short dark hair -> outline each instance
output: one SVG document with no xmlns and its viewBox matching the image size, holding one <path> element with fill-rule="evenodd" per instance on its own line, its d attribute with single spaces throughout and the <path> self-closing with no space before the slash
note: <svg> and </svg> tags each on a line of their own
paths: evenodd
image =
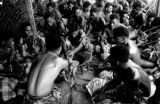
<svg viewBox="0 0 160 104">
<path fill-rule="evenodd" d="M 118 13 L 114 13 L 110 15 L 110 20 L 117 19 L 121 20 L 120 19 L 120 15 Z"/>
<path fill-rule="evenodd" d="M 124 14 L 128 14 L 129 16 L 129 12 L 126 10 L 121 10 L 119 14 L 120 15 L 120 19 L 121 23 L 123 20 Z"/>
<path fill-rule="evenodd" d="M 46 47 L 47 51 L 52 51 L 56 50 L 61 47 L 63 43 L 62 39 L 58 36 L 56 36 L 53 34 L 49 34 L 45 36 Z"/>
<path fill-rule="evenodd" d="M 128 29 L 123 26 L 120 26 L 118 27 L 113 30 L 113 34 L 115 38 L 118 37 L 123 37 L 121 36 L 128 37 L 129 37 L 129 33 Z"/>
<path fill-rule="evenodd" d="M 153 12 L 149 12 L 147 17 L 149 18 L 156 17 L 157 17 L 157 14 Z"/>
<path fill-rule="evenodd" d="M 83 4 L 83 8 L 86 8 L 92 5 L 91 4 L 89 1 L 85 1 Z"/>
<path fill-rule="evenodd" d="M 142 8 L 142 2 L 140 1 L 136 1 L 135 3 L 134 1 L 133 8 L 134 9 L 138 8 L 136 7 Z"/>
<path fill-rule="evenodd" d="M 28 22 L 23 22 L 21 25 L 22 28 L 24 28 L 28 26 L 30 26 L 32 25 Z"/>
<path fill-rule="evenodd" d="M 21 29 L 20 29 L 23 34 L 27 26 L 30 26 L 31 28 L 31 24 L 28 22 L 25 22 L 21 23 Z"/>
<path fill-rule="evenodd" d="M 105 3 L 105 0 L 98 0 L 98 2 L 104 1 Z"/>
<path fill-rule="evenodd" d="M 120 45 L 116 46 L 115 46 L 110 49 L 110 53 L 111 57 L 112 58 L 117 61 L 122 62 L 127 62 L 129 59 L 130 54 L 129 50 L 126 46 Z"/>
<path fill-rule="evenodd" d="M 120 13 L 120 15 L 128 14 L 130 13 L 126 10 L 121 10 Z"/>
<path fill-rule="evenodd" d="M 75 5 L 75 2 L 73 0 L 69 0 L 67 3 L 67 5 L 71 4 Z"/>
<path fill-rule="evenodd" d="M 97 13 L 98 11 L 98 9 L 94 7 L 90 9 L 92 10 L 89 12 L 93 13 Z"/>
<path fill-rule="evenodd" d="M 51 7 L 50 6 L 54 8 L 57 8 L 57 3 L 53 1 L 51 3 L 50 1 L 47 5 L 47 8 Z"/>
<path fill-rule="evenodd" d="M 73 12 L 74 12 L 79 9 L 82 9 L 78 6 L 73 6 Z"/>
<path fill-rule="evenodd" d="M 108 8 L 109 6 L 113 6 L 113 4 L 109 2 L 108 2 L 105 4 L 105 8 Z"/>
<path fill-rule="evenodd" d="M 98 3 L 97 6 L 99 8 L 103 7 L 101 3 Z"/>
</svg>

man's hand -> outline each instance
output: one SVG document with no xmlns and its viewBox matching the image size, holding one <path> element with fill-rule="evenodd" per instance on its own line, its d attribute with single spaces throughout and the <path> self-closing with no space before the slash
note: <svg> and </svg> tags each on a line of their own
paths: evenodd
<svg viewBox="0 0 160 104">
<path fill-rule="evenodd" d="M 101 93 L 99 94 L 94 97 L 93 96 L 93 101 L 96 103 L 98 103 L 106 99 L 106 97 L 107 97 L 105 93 Z"/>
<path fill-rule="evenodd" d="M 69 53 L 68 51 L 68 58 L 71 59 L 73 58 L 74 54 L 73 50 L 72 52 L 71 50 Z"/>
</svg>

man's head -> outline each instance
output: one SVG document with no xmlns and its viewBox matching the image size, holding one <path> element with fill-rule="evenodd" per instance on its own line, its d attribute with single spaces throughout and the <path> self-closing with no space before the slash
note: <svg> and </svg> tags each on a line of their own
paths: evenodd
<svg viewBox="0 0 160 104">
<path fill-rule="evenodd" d="M 133 8 L 133 9 L 135 13 L 139 13 L 141 11 L 142 7 L 142 2 L 140 1 L 136 1 L 135 3 L 134 1 Z"/>
<path fill-rule="evenodd" d="M 24 35 L 29 36 L 33 35 L 31 24 L 28 22 L 24 22 L 23 24 L 22 22 L 22 26 L 24 34 Z"/>
<path fill-rule="evenodd" d="M 115 13 L 114 13 L 110 15 L 110 20 L 112 28 L 113 29 L 119 26 L 120 22 L 120 18 L 119 14 Z"/>
<path fill-rule="evenodd" d="M 121 21 L 123 23 L 127 26 L 129 25 L 129 15 L 128 11 L 124 10 L 123 9 L 120 13 Z"/>
<path fill-rule="evenodd" d="M 50 16 L 47 18 L 47 22 L 48 26 L 52 27 L 56 25 L 56 21 L 54 17 Z"/>
<path fill-rule="evenodd" d="M 156 13 L 150 12 L 147 17 L 148 17 L 148 22 L 151 23 L 152 23 L 155 18 L 156 17 L 157 17 Z"/>
<path fill-rule="evenodd" d="M 127 44 L 129 35 L 129 33 L 128 29 L 122 26 L 120 26 L 118 27 L 113 30 L 113 34 L 117 44 L 119 45 L 123 45 Z"/>
<path fill-rule="evenodd" d="M 97 18 L 98 14 L 98 9 L 96 8 L 92 8 L 90 12 L 92 17 L 95 18 Z"/>
<path fill-rule="evenodd" d="M 96 8 L 98 9 L 98 12 L 102 12 L 103 10 L 103 5 L 100 3 L 98 3 Z"/>
<path fill-rule="evenodd" d="M 91 8 L 91 3 L 89 1 L 85 1 L 83 4 L 83 9 L 88 12 L 90 12 Z"/>
<path fill-rule="evenodd" d="M 63 42 L 61 38 L 57 36 L 54 35 L 54 34 L 50 34 L 46 36 L 45 39 L 47 51 L 50 51 L 55 52 L 59 55 L 60 54 Z"/>
<path fill-rule="evenodd" d="M 81 15 L 81 10 L 79 6 L 74 6 L 73 9 L 74 15 L 78 17 L 82 16 Z"/>
<path fill-rule="evenodd" d="M 52 1 L 53 2 L 49 2 L 47 5 L 47 9 L 49 13 L 52 13 L 53 10 L 57 8 L 57 3 Z"/>
<path fill-rule="evenodd" d="M 69 0 L 67 3 L 69 9 L 72 9 L 75 3 L 73 0 Z"/>
<path fill-rule="evenodd" d="M 130 55 L 129 50 L 126 46 L 120 45 L 116 46 L 115 46 L 110 49 L 110 58 L 116 62 L 116 64 L 121 65 L 119 64 L 124 63 L 128 62 Z"/>
<path fill-rule="evenodd" d="M 105 11 L 108 13 L 112 13 L 113 8 L 113 4 L 109 2 L 108 1 L 105 5 Z"/>
<path fill-rule="evenodd" d="M 103 8 L 105 5 L 105 0 L 98 0 L 98 3 L 102 5 Z"/>
</svg>

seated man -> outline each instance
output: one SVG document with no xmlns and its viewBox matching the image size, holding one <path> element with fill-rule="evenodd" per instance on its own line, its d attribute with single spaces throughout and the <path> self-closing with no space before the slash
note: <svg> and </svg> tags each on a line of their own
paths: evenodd
<svg viewBox="0 0 160 104">
<path fill-rule="evenodd" d="M 57 87 L 55 92 L 55 87 L 53 91 L 53 85 L 55 84 L 55 80 L 56 80 L 59 74 L 62 70 L 62 69 L 67 68 L 68 64 L 68 61 L 63 59 L 57 55 L 61 54 L 60 53 L 62 48 L 62 42 L 61 38 L 53 36 L 54 35 L 48 35 L 50 36 L 46 37 L 46 45 L 47 51 L 46 53 L 39 56 L 34 60 L 32 64 L 30 74 L 29 72 L 28 87 L 28 94 L 32 104 L 36 103 L 37 104 L 42 103 L 49 102 L 53 104 L 57 104 L 61 97 L 59 90 L 58 91 Z"/>
<path fill-rule="evenodd" d="M 78 60 L 80 64 L 85 63 L 86 63 L 85 59 L 86 60 L 88 61 L 86 62 L 90 61 L 92 58 L 93 46 L 90 42 L 90 39 L 88 37 L 84 36 L 84 33 L 82 33 L 82 34 L 79 45 L 72 51 L 71 51 L 70 55 L 74 57 L 73 58 L 74 60 Z"/>
<path fill-rule="evenodd" d="M 142 11 L 143 5 L 141 1 L 137 1 L 135 2 L 134 2 L 132 11 L 130 13 L 130 19 L 132 27 L 137 28 L 135 29 L 140 29 L 146 25 L 146 13 L 143 13 Z"/>
<path fill-rule="evenodd" d="M 54 16 L 49 16 L 46 21 L 44 29 L 44 31 L 46 35 L 51 34 L 56 35 L 61 37 L 66 35 L 64 35 L 65 33 L 65 28 L 63 23 L 61 22 L 63 21 L 57 21 Z"/>
<path fill-rule="evenodd" d="M 17 36 L 16 48 L 18 49 L 20 55 L 21 54 L 24 58 L 28 59 L 26 58 L 30 59 L 34 59 L 32 58 L 36 56 L 39 54 L 43 53 L 45 51 L 45 47 L 44 44 L 45 44 L 41 37 L 37 34 L 34 34 L 32 28 L 31 29 L 31 24 L 27 22 L 23 22 L 25 23 L 22 23 L 22 34 L 19 36 Z"/>
<path fill-rule="evenodd" d="M 0 71 L 4 72 L 3 71 L 8 73 L 9 72 L 13 72 L 12 67 L 13 55 L 14 57 L 15 51 L 15 47 L 13 39 L 14 41 L 14 34 L 10 32 L 6 31 L 4 32 L 0 32 L 0 33 L 2 37 L 0 37 Z"/>
<path fill-rule="evenodd" d="M 84 28 L 85 26 L 85 22 L 84 17 L 83 17 L 81 8 L 77 6 L 74 6 L 73 9 L 73 14 L 68 20 L 67 27 L 69 31 L 69 33 L 67 34 L 71 35 L 75 32 L 80 30 Z"/>
<path fill-rule="evenodd" d="M 116 41 L 117 44 L 120 45 L 124 45 L 128 47 L 129 49 L 130 54 L 130 58 L 137 64 L 145 68 L 149 68 L 154 67 L 154 63 L 147 61 L 143 59 L 141 59 L 140 53 L 138 48 L 136 44 L 131 40 L 129 38 L 129 33 L 127 29 L 123 27 L 120 26 L 113 30 L 114 37 Z"/>
<path fill-rule="evenodd" d="M 130 53 L 127 47 L 123 46 L 114 46 L 116 47 L 112 47 L 110 51 L 111 56 L 110 57 L 112 61 L 112 65 L 114 68 L 115 78 L 109 83 L 104 86 L 101 90 L 101 92 L 104 92 L 106 97 L 109 95 L 105 92 L 116 87 L 116 93 L 120 95 L 115 95 L 117 99 L 121 100 L 126 102 L 126 101 L 131 103 L 135 102 L 136 99 L 135 98 L 137 94 L 136 92 L 140 93 L 141 96 L 138 97 L 149 97 L 153 96 L 156 90 L 156 87 L 153 81 L 151 81 L 151 80 L 145 71 L 138 65 L 129 59 L 130 55 Z M 110 86 L 112 82 L 118 83 L 114 81 L 116 81 L 121 82 L 118 84 L 119 86 L 122 81 L 124 83 L 121 85 L 125 85 L 122 87 L 117 87 L 117 83 L 116 86 Z M 96 96 L 94 100 L 104 99 L 105 97 L 103 98 L 99 95 L 97 96 Z M 123 97 L 123 100 L 122 99 Z"/>
<path fill-rule="evenodd" d="M 90 14 L 91 12 L 90 17 L 87 24 L 88 28 L 88 30 L 86 32 L 86 36 L 93 40 L 93 41 L 97 41 L 102 34 L 105 28 L 106 23 L 105 22 L 104 18 L 98 15 L 98 11 L 97 8 L 92 8 L 90 12 Z"/>
</svg>

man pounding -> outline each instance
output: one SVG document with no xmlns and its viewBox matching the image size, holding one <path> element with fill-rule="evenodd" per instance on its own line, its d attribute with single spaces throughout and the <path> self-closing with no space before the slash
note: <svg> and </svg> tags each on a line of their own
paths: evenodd
<svg viewBox="0 0 160 104">
<path fill-rule="evenodd" d="M 61 58 L 59 55 L 61 51 L 62 45 L 62 41 L 60 37 L 56 37 L 52 35 L 48 35 L 50 36 L 47 36 L 45 42 L 46 40 L 46 45 L 47 51 L 46 53 L 39 56 L 33 61 L 32 65 L 30 70 L 31 70 L 29 74 L 28 85 L 28 93 L 30 100 L 32 104 L 38 103 L 39 104 L 58 104 L 59 98 L 61 98 L 60 93 L 55 93 L 55 90 L 53 90 L 53 86 L 55 81 L 59 74 L 62 70 L 62 69 L 67 68 L 68 64 L 68 61 Z M 56 95 L 58 96 L 55 96 Z"/>
</svg>

